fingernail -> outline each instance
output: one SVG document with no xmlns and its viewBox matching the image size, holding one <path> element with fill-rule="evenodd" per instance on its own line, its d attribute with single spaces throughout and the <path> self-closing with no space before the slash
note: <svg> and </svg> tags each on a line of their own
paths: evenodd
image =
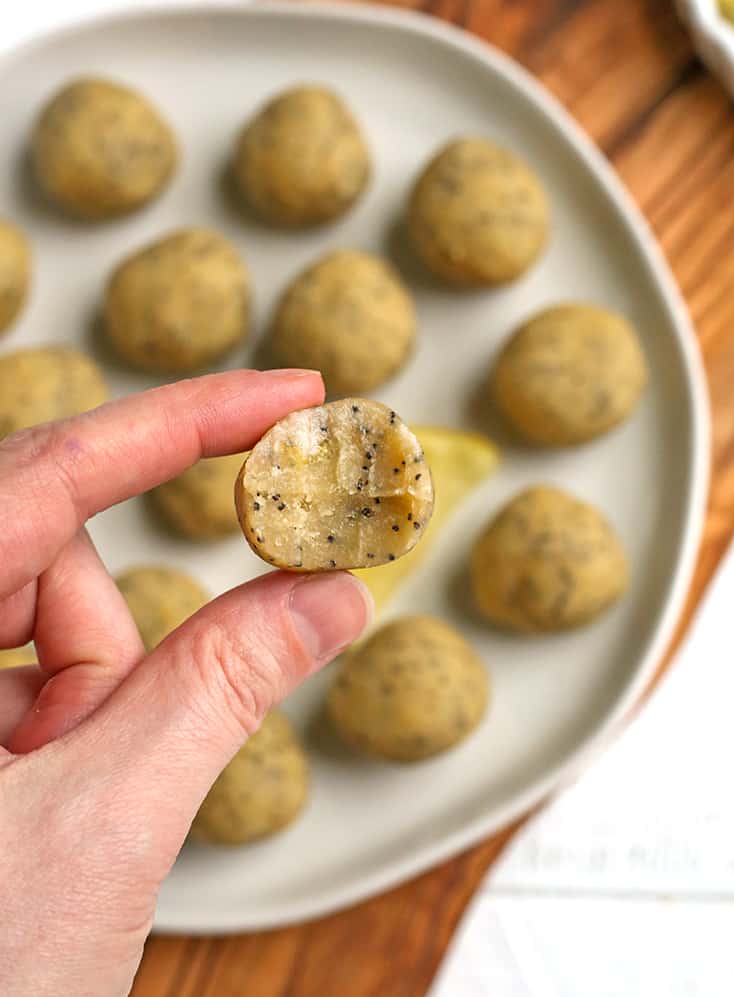
<svg viewBox="0 0 734 997">
<path fill-rule="evenodd" d="M 301 377 L 311 377 L 315 375 L 321 377 L 321 372 L 317 370 L 294 368 L 288 368 L 284 369 L 272 369 L 259 372 L 264 376 L 291 379 Z"/>
<path fill-rule="evenodd" d="M 369 623 L 373 615 L 374 605 L 370 592 L 360 580 L 344 571 L 309 576 L 300 581 L 291 592 L 289 607 L 295 628 L 305 647 L 319 663 L 324 663 L 332 658 L 357 638 Z"/>
</svg>

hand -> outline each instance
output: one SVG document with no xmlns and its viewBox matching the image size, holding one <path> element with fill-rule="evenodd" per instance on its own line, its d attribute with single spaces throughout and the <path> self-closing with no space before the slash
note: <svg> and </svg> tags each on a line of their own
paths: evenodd
<svg viewBox="0 0 734 997">
<path fill-rule="evenodd" d="M 369 599 L 360 583 L 344 572 L 310 576 L 273 572 L 223 595 L 196 614 L 147 657 L 127 608 L 83 528 L 86 520 L 102 510 L 173 477 L 202 457 L 244 451 L 287 412 L 323 401 L 320 375 L 298 371 L 239 371 L 182 382 L 119 401 L 82 416 L 19 433 L 0 444 L 0 649 L 34 640 L 40 666 L 0 671 L 0 993 L 5 997 L 103 997 L 128 994 L 152 920 L 157 892 L 183 843 L 195 813 L 214 779 L 274 704 L 361 633 L 369 614 Z"/>
</svg>

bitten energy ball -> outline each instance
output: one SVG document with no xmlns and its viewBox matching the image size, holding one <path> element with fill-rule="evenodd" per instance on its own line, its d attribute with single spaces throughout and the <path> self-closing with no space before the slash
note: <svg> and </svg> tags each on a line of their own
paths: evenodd
<svg viewBox="0 0 734 997">
<path fill-rule="evenodd" d="M 42 347 L 20 350 L 0 356 L 0 439 L 21 429 L 45 422 L 78 414 L 102 404 L 107 399 L 107 388 L 100 370 L 91 358 L 75 350 L 64 347 Z"/>
<path fill-rule="evenodd" d="M 289 721 L 281 712 L 274 710 L 267 715 L 258 731 L 252 735 L 219 776 L 201 806 L 191 828 L 192 839 L 210 843 L 237 845 L 277 832 L 292 822 L 303 808 L 308 795 L 309 773 L 308 760 Z"/>
<path fill-rule="evenodd" d="M 205 605 L 209 600 L 209 595 L 198 583 L 182 571 L 164 567 L 142 566 L 130 569 L 119 576 L 116 581 L 141 635 L 146 650 L 151 651 L 169 634 Z"/>
<path fill-rule="evenodd" d="M 328 708 L 337 730 L 346 742 L 360 750 L 398 761 L 417 761 L 444 751 L 464 739 L 479 723 L 486 709 L 489 697 L 488 674 L 481 660 L 461 635 L 440 620 L 427 616 L 412 616 L 386 625 L 347 657 L 329 693 Z"/>
<path fill-rule="evenodd" d="M 143 370 L 161 372 L 192 372 L 208 366 L 246 338 L 249 329 L 250 289 L 248 272 L 235 247 L 218 233 L 204 229 L 187 229 L 175 233 L 143 249 L 126 260 L 114 271 L 106 290 L 104 313 L 106 335 L 118 354 L 131 365 Z"/>
<path fill-rule="evenodd" d="M 157 195 L 167 183 L 176 166 L 177 149 L 174 135 L 156 110 L 144 96 L 122 85 L 104 79 L 90 78 L 76 80 L 63 87 L 42 110 L 34 129 L 31 148 L 34 172 L 39 183 L 47 195 L 68 213 L 89 220 L 103 220 L 134 211 Z"/>
<path fill-rule="evenodd" d="M 226 456 L 201 460 L 174 479 L 150 491 L 150 497 L 155 507 L 174 530 L 193 539 L 216 539 L 238 531 L 239 525 L 234 504 L 234 484 L 242 466 L 244 454 Z"/>
<path fill-rule="evenodd" d="M 547 446 L 563 446 L 581 443 L 600 435 L 627 419 L 634 410 L 648 379 L 645 359 L 634 330 L 624 318 L 604 309 L 587 305 L 572 305 L 554 307 L 542 312 L 517 330 L 500 354 L 491 377 L 491 392 L 500 410 L 515 429 L 530 442 Z"/>
<path fill-rule="evenodd" d="M 554 487 L 538 486 L 525 491 L 508 503 L 490 523 L 475 545 L 471 565 L 473 591 L 478 608 L 490 621 L 503 627 L 523 632 L 559 631 L 576 627 L 591 621 L 620 598 L 628 586 L 629 571 L 627 560 L 619 539 L 610 525 L 596 508 Z"/>
<path fill-rule="evenodd" d="M 530 267 L 546 244 L 549 228 L 549 206 L 541 184 L 527 166 L 514 154 L 480 138 L 466 138 L 451 142 L 438 152 L 421 174 L 413 190 L 408 207 L 408 229 L 415 249 L 428 268 L 440 277 L 460 285 L 495 285 L 514 280 Z"/>
<path fill-rule="evenodd" d="M 289 414 L 264 435 L 247 458 L 238 479 L 235 494 L 240 525 L 253 550 L 264 560 L 277 567 L 303 572 L 376 566 L 394 560 L 409 552 L 421 538 L 433 511 L 433 490 L 430 472 L 416 437 L 387 405 L 362 399 L 346 399 Z"/>
<path fill-rule="evenodd" d="M 415 340 L 416 320 L 412 299 L 395 271 L 379 258 L 364 252 L 338 251 L 329 254 L 305 271 L 287 288 L 278 305 L 271 333 L 271 348 L 281 365 L 321 370 L 329 392 L 341 394 L 367 392 L 392 377 L 406 361 Z"/>
<path fill-rule="evenodd" d="M 28 241 L 20 230 L 10 222 L 0 219 L 0 333 L 6 330 L 18 315 L 26 299 L 30 282 L 31 268 L 31 253 Z"/>
<path fill-rule="evenodd" d="M 273 223 L 290 226 L 305 226 L 329 221 L 344 213 L 355 201 L 367 184 L 370 173 L 369 152 L 355 119 L 340 98 L 328 89 L 316 86 L 299 86 L 277 96 L 264 106 L 246 126 L 236 147 L 233 170 L 240 191 L 263 218 Z"/>
</svg>

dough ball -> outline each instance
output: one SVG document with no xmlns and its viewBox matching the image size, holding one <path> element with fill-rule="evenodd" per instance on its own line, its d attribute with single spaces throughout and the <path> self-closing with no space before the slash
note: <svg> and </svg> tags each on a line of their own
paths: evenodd
<svg viewBox="0 0 734 997">
<path fill-rule="evenodd" d="M 191 838 L 204 842 L 237 845 L 274 833 L 292 822 L 303 808 L 308 794 L 309 770 L 307 757 L 290 723 L 283 713 L 274 709 L 266 716 L 257 732 L 252 735 L 219 776 L 201 806 L 191 828 Z"/>
<path fill-rule="evenodd" d="M 413 245 L 427 267 L 437 275 L 458 285 L 496 285 L 511 281 L 523 274 L 539 256 L 547 241 L 549 229 L 549 205 L 540 182 L 523 161 L 512 153 L 480 138 L 466 138 L 450 142 L 437 153 L 420 175 L 411 195 L 408 211 L 408 228 Z"/>
<path fill-rule="evenodd" d="M 154 566 L 142 566 L 129 569 L 117 577 L 116 582 L 127 604 L 131 614 L 140 632 L 146 650 L 151 651 L 174 630 L 205 605 L 210 598 L 207 592 L 187 574 L 177 569 Z"/>
<path fill-rule="evenodd" d="M 474 546 L 471 564 L 473 592 L 479 609 L 486 618 L 502 627 L 527 633 L 560 631 L 583 625 L 596 617 L 618 600 L 627 589 L 629 574 L 628 563 L 620 541 L 610 524 L 596 508 L 554 487 L 538 486 L 526 490 L 509 502 L 489 524 Z"/>
<path fill-rule="evenodd" d="M 416 318 L 412 299 L 396 273 L 385 262 L 370 254 L 353 251 L 338 251 L 329 254 L 306 270 L 287 288 L 278 305 L 271 334 L 271 349 L 283 366 L 317 369 L 322 372 L 329 392 L 341 394 L 367 392 L 389 379 L 402 367 L 413 347 L 416 331 Z"/>
<path fill-rule="evenodd" d="M 370 173 L 369 152 L 356 121 L 341 99 L 328 89 L 316 86 L 300 86 L 279 94 L 264 106 L 246 126 L 239 139 L 235 153 L 234 176 L 241 192 L 262 218 L 276 224 L 288 226 L 306 226 L 330 221 L 342 214 L 356 201 L 368 182 Z"/>
<path fill-rule="evenodd" d="M 234 504 L 234 484 L 244 461 L 243 453 L 201 460 L 174 479 L 150 491 L 151 500 L 170 526 L 178 532 L 193 539 L 216 539 L 238 531 L 239 525 Z"/>
<path fill-rule="evenodd" d="M 429 522 L 433 508 L 433 489 L 430 472 L 418 440 L 392 410 L 378 402 L 349 398 L 289 414 L 268 431 L 251 452 L 240 473 L 235 491 L 238 515 L 244 535 L 257 555 L 276 567 L 305 572 L 376 566 L 401 557 L 417 544 Z"/>
<path fill-rule="evenodd" d="M 0 219 L 0 333 L 6 330 L 18 315 L 26 299 L 30 283 L 32 261 L 29 243 L 21 231 L 10 222 Z"/>
<path fill-rule="evenodd" d="M 114 272 L 107 286 L 104 309 L 106 335 L 117 353 L 131 365 L 142 370 L 158 372 L 196 372 L 222 357 L 246 337 L 249 329 L 250 289 L 248 272 L 235 247 L 216 232 L 193 228 L 179 231 L 148 246 L 122 262 Z"/>
<path fill-rule="evenodd" d="M 516 430 L 532 443 L 548 446 L 563 446 L 581 443 L 600 435 L 627 419 L 635 407 L 648 379 L 645 359 L 634 330 L 624 318 L 602 308 L 581 304 L 559 306 L 545 310 L 518 329 L 503 349 L 493 371 L 491 389 L 500 411 Z"/>
<path fill-rule="evenodd" d="M 329 693 L 328 709 L 340 736 L 352 746 L 372 754 L 399 761 L 417 761 L 442 752 L 464 739 L 479 723 L 486 709 L 489 697 L 488 674 L 481 660 L 461 635 L 445 623 L 429 616 L 411 616 L 385 625 L 347 657 Z"/>
<path fill-rule="evenodd" d="M 91 358 L 80 352 L 66 347 L 40 347 L 20 350 L 0 356 L 0 439 L 14 432 L 40 423 L 72 416 L 96 407 L 107 399 L 107 388 L 100 370 Z"/>
<path fill-rule="evenodd" d="M 8 649 L 6 650 L 0 649 L 0 670 L 23 666 L 35 663 L 35 650 L 31 644 L 25 647 Z"/>
<path fill-rule="evenodd" d="M 176 167 L 177 149 L 175 136 L 157 111 L 144 96 L 124 86 L 104 79 L 76 79 L 63 87 L 43 109 L 36 123 L 32 137 L 32 160 L 36 178 L 47 195 L 69 214 L 88 220 L 103 220 L 134 211 L 160 193 Z"/>
</svg>

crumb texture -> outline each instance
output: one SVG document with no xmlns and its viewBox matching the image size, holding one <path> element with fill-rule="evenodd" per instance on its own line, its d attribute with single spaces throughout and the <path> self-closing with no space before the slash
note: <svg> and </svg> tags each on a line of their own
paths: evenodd
<svg viewBox="0 0 734 997">
<path fill-rule="evenodd" d="M 415 546 L 429 522 L 433 507 L 433 490 L 430 472 L 420 443 L 395 412 L 378 402 L 350 398 L 294 413 L 277 423 L 255 447 L 242 468 L 236 491 L 238 513 L 245 536 L 258 555 L 275 566 L 302 571 L 317 571 L 375 566 L 397 559 Z"/>
</svg>

